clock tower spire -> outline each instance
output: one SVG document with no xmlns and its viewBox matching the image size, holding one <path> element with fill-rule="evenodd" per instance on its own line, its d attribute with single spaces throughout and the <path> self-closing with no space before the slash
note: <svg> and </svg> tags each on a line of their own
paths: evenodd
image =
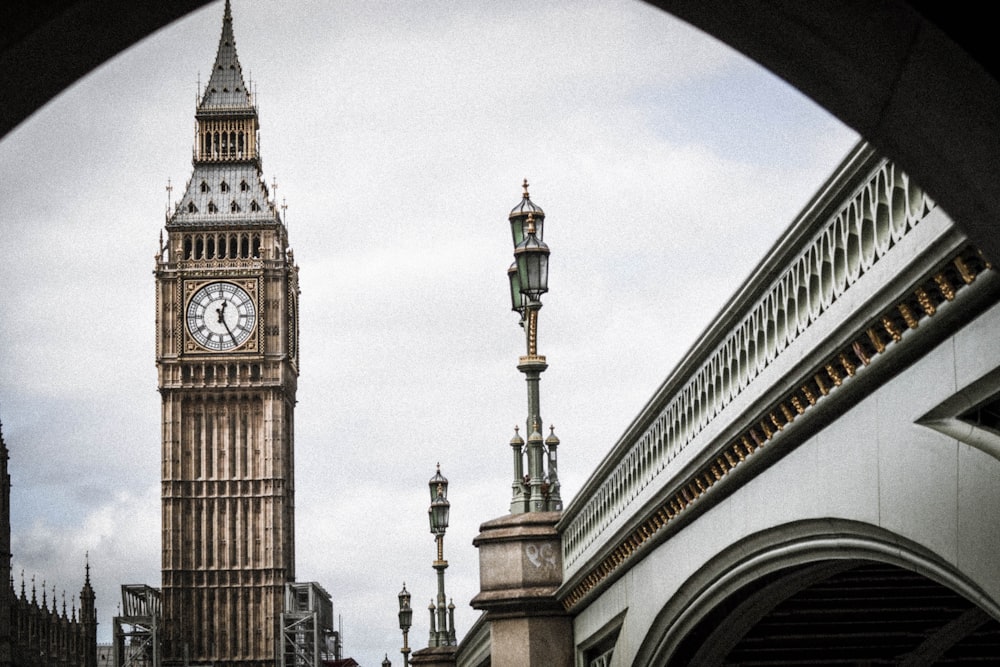
<svg viewBox="0 0 1000 667">
<path fill-rule="evenodd" d="M 236 49 L 231 8 L 227 0 L 215 63 L 195 112 L 196 128 L 192 172 L 183 194 L 166 216 L 167 239 L 156 258 L 156 359 L 162 406 L 162 631 L 164 664 L 275 665 L 285 582 L 294 581 L 294 409 L 298 370 L 298 274 L 281 215 L 266 185 L 260 160 L 258 111 L 244 80 Z"/>
</svg>

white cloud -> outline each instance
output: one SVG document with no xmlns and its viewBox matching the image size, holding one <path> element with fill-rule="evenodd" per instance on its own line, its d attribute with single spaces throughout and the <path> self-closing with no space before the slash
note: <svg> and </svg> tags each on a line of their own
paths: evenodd
<svg viewBox="0 0 1000 667">
<path fill-rule="evenodd" d="M 40 516 L 26 526 L 15 526 L 12 532 L 12 571 L 15 576 L 15 587 L 19 590 L 21 572 L 25 578 L 29 596 L 33 576 L 41 599 L 42 580 L 48 585 L 50 601 L 52 587 L 56 588 L 60 602 L 64 591 L 68 608 L 74 595 L 78 606 L 80 591 L 85 581 L 86 563 L 90 563 L 90 580 L 95 590 L 101 633 L 109 641 L 113 615 L 117 612 L 121 584 L 155 582 L 159 569 L 159 484 L 140 489 L 119 489 L 110 497 L 105 496 L 103 504 L 86 514 L 77 523 Z M 11 501 L 24 500 L 23 494 Z"/>
</svg>

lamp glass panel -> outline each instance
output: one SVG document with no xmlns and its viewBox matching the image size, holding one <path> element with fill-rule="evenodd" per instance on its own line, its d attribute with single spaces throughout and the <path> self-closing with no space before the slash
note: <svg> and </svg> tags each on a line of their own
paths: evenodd
<svg viewBox="0 0 1000 667">
<path fill-rule="evenodd" d="M 544 246 L 530 246 L 531 240 L 530 236 L 526 243 L 522 245 L 517 256 L 518 270 L 522 293 L 532 299 L 536 299 L 547 290 L 548 268 L 548 249 Z"/>
<path fill-rule="evenodd" d="M 508 270 L 508 275 L 510 286 L 510 291 L 512 310 L 520 313 L 524 307 L 524 301 L 516 261 Z"/>
<path fill-rule="evenodd" d="M 442 497 L 438 497 L 432 504 L 429 510 L 430 518 L 431 532 L 434 534 L 442 533 L 448 527 L 450 507 L 450 503 Z"/>
<path fill-rule="evenodd" d="M 517 216 L 510 218 L 509 223 L 510 221 L 513 245 L 516 248 L 523 240 L 525 236 L 527 224 L 526 221 L 528 216 L 524 215 L 525 216 Z"/>
</svg>

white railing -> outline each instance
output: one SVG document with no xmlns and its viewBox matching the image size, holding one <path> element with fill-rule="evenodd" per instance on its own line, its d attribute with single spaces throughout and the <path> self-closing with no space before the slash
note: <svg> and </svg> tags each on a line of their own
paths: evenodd
<svg viewBox="0 0 1000 667">
<path fill-rule="evenodd" d="M 751 277 L 725 308 L 722 315 L 670 376 L 566 510 L 562 524 L 564 565 L 569 571 L 629 508 L 638 495 L 655 481 L 665 481 L 678 472 L 670 463 L 735 401 L 746 407 L 745 394 L 753 392 L 755 380 L 843 297 L 859 279 L 886 257 L 936 206 L 895 164 L 874 158 L 870 147 L 859 146 Z"/>
</svg>

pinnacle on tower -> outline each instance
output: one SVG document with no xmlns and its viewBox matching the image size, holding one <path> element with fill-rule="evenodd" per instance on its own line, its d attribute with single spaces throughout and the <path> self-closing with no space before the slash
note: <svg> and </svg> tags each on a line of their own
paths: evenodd
<svg viewBox="0 0 1000 667">
<path fill-rule="evenodd" d="M 251 97 L 244 80 L 236 49 L 230 1 L 226 0 L 222 30 L 215 61 L 212 72 L 198 107 L 199 111 L 213 111 L 223 109 L 252 108 Z"/>
</svg>

